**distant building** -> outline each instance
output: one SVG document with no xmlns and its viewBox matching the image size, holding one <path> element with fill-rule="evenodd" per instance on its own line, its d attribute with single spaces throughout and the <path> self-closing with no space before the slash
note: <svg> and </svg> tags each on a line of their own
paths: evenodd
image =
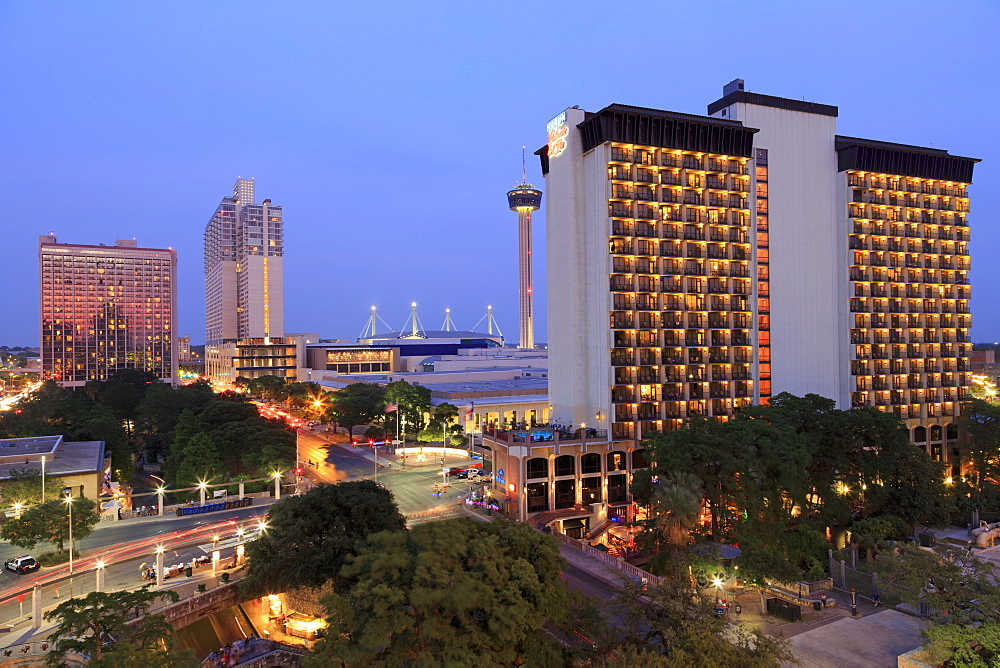
<svg viewBox="0 0 1000 668">
<path fill-rule="evenodd" d="M 190 340 L 190 336 L 179 336 L 177 340 L 178 348 L 178 362 L 186 362 L 191 360 Z"/>
<path fill-rule="evenodd" d="M 282 208 L 268 199 L 256 204 L 254 180 L 239 178 L 234 186 L 232 196 L 223 198 L 206 227 L 204 238 L 206 289 L 206 342 L 212 344 L 227 340 L 250 338 L 264 338 L 283 335 L 283 227 Z"/>
<path fill-rule="evenodd" d="M 162 381 L 175 383 L 177 375 L 177 350 L 174 344 L 176 321 L 176 251 L 168 249 L 139 248 L 135 240 L 118 240 L 114 246 L 59 244 L 54 236 L 40 236 L 39 243 L 41 298 L 41 353 L 43 377 L 70 387 L 82 386 L 89 380 L 104 380 L 117 369 L 140 369 L 155 373 Z"/>
<path fill-rule="evenodd" d="M 291 381 L 296 380 L 297 358 L 297 347 L 294 341 L 287 341 L 282 337 L 274 337 L 266 339 L 262 338 L 223 342 L 214 346 L 212 355 L 205 360 L 205 374 L 222 389 L 231 388 L 234 381 L 241 377 L 249 379 L 272 375 Z"/>
<path fill-rule="evenodd" d="M 258 364 L 246 359 L 242 353 L 261 349 L 258 340 L 269 346 L 272 338 L 284 335 L 283 286 L 283 208 L 267 199 L 257 203 L 254 180 L 239 178 L 234 185 L 232 195 L 223 198 L 207 224 L 204 236 L 206 307 L 206 371 L 213 380 L 231 383 L 231 376 L 215 377 L 214 372 L 229 373 L 235 351 L 230 344 L 241 346 L 240 363 L 247 367 L 268 366 L 273 360 L 262 360 Z"/>
</svg>

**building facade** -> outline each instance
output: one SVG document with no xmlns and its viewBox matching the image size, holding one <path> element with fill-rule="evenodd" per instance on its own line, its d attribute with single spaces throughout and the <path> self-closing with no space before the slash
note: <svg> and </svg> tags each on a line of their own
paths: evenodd
<svg viewBox="0 0 1000 668">
<path fill-rule="evenodd" d="M 975 161 L 940 150 L 836 135 L 837 107 L 751 93 L 737 79 L 699 116 L 615 104 L 594 113 L 571 107 L 548 123 L 548 144 L 539 151 L 546 182 L 550 395 L 554 428 L 577 437 L 587 433 L 586 454 L 622 453 L 628 474 L 637 466 L 633 456 L 646 433 L 680 427 L 685 419 L 700 415 L 725 420 L 751 403 L 765 403 L 776 393 L 818 394 L 835 400 L 839 408 L 873 406 L 901 417 L 915 443 L 953 467 L 961 401 L 969 397 L 969 186 Z M 577 510 L 609 501 L 608 493 L 584 495 L 580 461 L 572 476 L 559 481 L 549 439 L 500 433 L 492 442 L 497 457 L 516 469 L 517 484 L 504 490 L 519 513 L 563 510 L 572 496 Z M 531 504 L 527 490 L 544 481 L 549 489 Z M 608 478 L 609 471 L 602 467 L 590 473 Z"/>
<path fill-rule="evenodd" d="M 41 299 L 41 343 L 42 377 L 70 387 L 82 386 L 89 380 L 105 380 L 117 369 L 139 369 L 152 372 L 165 382 L 175 383 L 177 379 L 176 318 L 176 250 L 140 248 L 134 240 L 118 240 L 114 246 L 57 243 L 55 236 L 40 236 L 39 241 Z"/>
<path fill-rule="evenodd" d="M 257 204 L 253 179 L 238 178 L 234 185 L 232 196 L 224 197 L 206 226 L 204 237 L 206 308 L 206 369 L 229 368 L 230 351 L 221 349 L 224 344 L 283 336 L 284 331 L 283 288 L 283 227 L 282 208 L 267 199 Z"/>
</svg>

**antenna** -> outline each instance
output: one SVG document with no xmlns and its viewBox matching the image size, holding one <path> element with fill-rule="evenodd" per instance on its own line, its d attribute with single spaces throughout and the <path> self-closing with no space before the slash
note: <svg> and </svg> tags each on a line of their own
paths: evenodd
<svg viewBox="0 0 1000 668">
<path fill-rule="evenodd" d="M 526 147 L 522 145 L 522 184 L 527 185 L 526 172 L 526 164 L 525 151 Z"/>
</svg>

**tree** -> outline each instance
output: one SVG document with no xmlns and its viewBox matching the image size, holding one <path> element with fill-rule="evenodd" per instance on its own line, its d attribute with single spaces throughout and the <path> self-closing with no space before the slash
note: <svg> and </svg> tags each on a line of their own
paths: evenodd
<svg viewBox="0 0 1000 668">
<path fill-rule="evenodd" d="M 964 408 L 961 422 L 967 436 L 963 445 L 964 460 L 968 463 L 969 473 L 967 480 L 972 489 L 974 505 L 979 505 L 988 488 L 1000 488 L 1000 404 L 973 398 Z"/>
<path fill-rule="evenodd" d="M 216 446 L 207 434 L 199 433 L 192 437 L 180 450 L 180 462 L 176 470 L 175 483 L 178 488 L 182 488 L 194 486 L 203 481 L 210 482 L 218 480 L 227 472 L 225 466 Z"/>
<path fill-rule="evenodd" d="M 404 420 L 406 429 L 411 433 L 419 433 L 425 425 L 425 414 L 431 410 L 431 399 L 430 390 L 423 386 L 410 384 L 402 380 L 388 384 L 385 389 L 385 403 L 396 403 L 399 409 L 387 414 L 387 427 L 394 432 L 397 426 L 395 421 Z"/>
<path fill-rule="evenodd" d="M 285 378 L 272 375 L 267 375 L 251 379 L 247 382 L 247 388 L 250 394 L 258 397 L 266 401 L 279 401 L 284 399 L 287 395 L 285 389 L 287 382 Z"/>
<path fill-rule="evenodd" d="M 288 497 L 273 505 L 268 514 L 266 532 L 247 546 L 248 572 L 241 584 L 249 594 L 273 593 L 300 586 L 320 586 L 338 573 L 347 556 L 353 554 L 357 543 L 373 532 L 403 530 L 406 519 L 399 513 L 391 492 L 368 480 L 319 486 L 300 496 Z"/>
<path fill-rule="evenodd" d="M 69 599 L 44 615 L 46 619 L 58 623 L 52 634 L 53 641 L 52 648 L 45 657 L 49 666 L 62 666 L 66 653 L 74 653 L 89 657 L 88 666 L 106 668 L 129 666 L 145 668 L 198 665 L 189 652 L 177 650 L 172 629 L 163 616 L 147 614 L 151 606 L 162 598 L 175 603 L 180 597 L 171 590 L 152 592 L 147 585 L 139 589 L 107 593 L 93 592 L 83 597 Z"/>
<path fill-rule="evenodd" d="M 490 665 L 566 665 L 560 648 L 545 631 L 546 623 L 565 621 L 570 598 L 559 572 L 564 563 L 555 540 L 523 524 L 507 522 L 482 523 L 466 518 L 418 525 L 409 531 L 382 532 L 369 537 L 355 557 L 348 558 L 333 592 L 322 599 L 331 626 L 328 638 L 319 643 L 311 660 L 313 665 L 470 665 L 484 663 Z"/>
<path fill-rule="evenodd" d="M 1000 664 L 1000 622 L 990 621 L 974 626 L 965 626 L 957 624 L 934 625 L 926 629 L 923 633 L 925 640 L 924 646 L 930 665 L 960 667 L 978 667 L 995 666 Z"/>
<path fill-rule="evenodd" d="M 730 624 L 716 615 L 711 601 L 693 590 L 685 578 L 664 578 L 659 585 L 644 590 L 640 583 L 626 581 L 612 608 L 622 619 L 622 632 L 616 648 L 627 656 L 636 656 L 640 661 L 627 661 L 626 665 L 710 667 L 719 666 L 777 666 L 782 662 L 793 662 L 794 658 L 785 640 L 764 635 L 760 630 Z"/>
<path fill-rule="evenodd" d="M 903 601 L 915 607 L 925 604 L 933 614 L 932 620 L 938 623 L 973 625 L 987 621 L 1000 622 L 1000 588 L 996 584 L 997 570 L 992 563 L 981 560 L 968 549 L 942 543 L 929 550 L 906 544 L 897 544 L 891 552 L 885 552 L 871 562 L 871 567 L 881 580 L 898 585 L 900 597 Z"/>
<path fill-rule="evenodd" d="M 340 390 L 331 393 L 327 410 L 327 421 L 334 422 L 351 430 L 356 426 L 371 423 L 384 416 L 385 398 L 385 389 L 378 385 L 370 383 L 353 383 Z"/>
<path fill-rule="evenodd" d="M 642 503 L 650 508 L 650 518 L 643 522 L 644 530 L 640 536 L 640 541 L 646 549 L 657 550 L 665 548 L 675 550 L 682 549 L 689 543 L 691 530 L 696 526 L 700 511 L 703 494 L 701 481 L 690 473 L 679 473 L 654 475 L 650 469 L 646 468 L 636 472 L 633 487 Z"/>
<path fill-rule="evenodd" d="M 19 503 L 23 506 L 33 505 L 41 502 L 41 471 L 34 469 L 11 469 L 8 480 L 0 482 L 0 504 L 6 507 Z M 47 497 L 52 498 L 58 491 L 56 484 L 49 484 L 47 491 Z"/>
<path fill-rule="evenodd" d="M 24 512 L 19 519 L 11 519 L 0 528 L 0 537 L 14 545 L 29 550 L 41 541 L 53 542 L 61 553 L 69 536 L 69 506 L 62 498 L 33 506 Z M 73 508 L 72 512 L 73 538 L 77 541 L 89 535 L 100 519 L 95 502 L 84 497 L 77 497 L 72 500 Z"/>
</svg>

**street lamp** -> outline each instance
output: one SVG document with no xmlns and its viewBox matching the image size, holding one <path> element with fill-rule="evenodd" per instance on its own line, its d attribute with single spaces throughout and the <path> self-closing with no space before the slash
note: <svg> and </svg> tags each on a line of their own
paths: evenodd
<svg viewBox="0 0 1000 668">
<path fill-rule="evenodd" d="M 43 454 L 41 457 L 41 502 L 44 503 L 45 501 L 45 468 L 46 458 Z"/>
<path fill-rule="evenodd" d="M 265 521 L 260 521 L 258 525 L 258 529 L 261 533 L 267 529 L 267 525 Z"/>
<path fill-rule="evenodd" d="M 281 497 L 280 484 L 282 474 L 283 473 L 279 471 L 275 471 L 272 475 L 274 479 L 275 493 L 275 499 L 279 501 Z"/>
<path fill-rule="evenodd" d="M 716 598 L 716 603 L 720 602 L 719 591 L 720 593 L 720 588 L 723 583 L 721 579 L 717 576 L 713 578 L 712 584 L 714 585 L 716 593 L 715 600 Z"/>
<path fill-rule="evenodd" d="M 206 493 L 208 484 L 205 480 L 200 480 L 198 484 L 200 495 L 200 505 L 204 506 L 206 502 Z"/>
<path fill-rule="evenodd" d="M 68 517 L 69 539 L 69 572 L 72 576 L 74 570 L 73 549 L 72 518 L 72 506 L 73 498 L 71 492 L 65 496 L 64 501 L 68 506 Z"/>
<path fill-rule="evenodd" d="M 22 504 L 23 503 L 17 502 L 14 505 L 15 515 L 15 519 L 20 519 L 21 516 Z"/>
<path fill-rule="evenodd" d="M 161 486 L 156 489 L 158 500 L 158 515 L 163 517 L 164 511 L 164 499 L 165 487 Z"/>
<path fill-rule="evenodd" d="M 96 592 L 103 592 L 105 587 L 105 570 L 104 572 L 105 564 L 103 561 L 99 560 L 95 563 L 96 571 Z"/>
<path fill-rule="evenodd" d="M 156 584 L 158 587 L 163 585 L 163 571 L 164 549 L 163 545 L 158 545 L 156 549 Z"/>
</svg>

